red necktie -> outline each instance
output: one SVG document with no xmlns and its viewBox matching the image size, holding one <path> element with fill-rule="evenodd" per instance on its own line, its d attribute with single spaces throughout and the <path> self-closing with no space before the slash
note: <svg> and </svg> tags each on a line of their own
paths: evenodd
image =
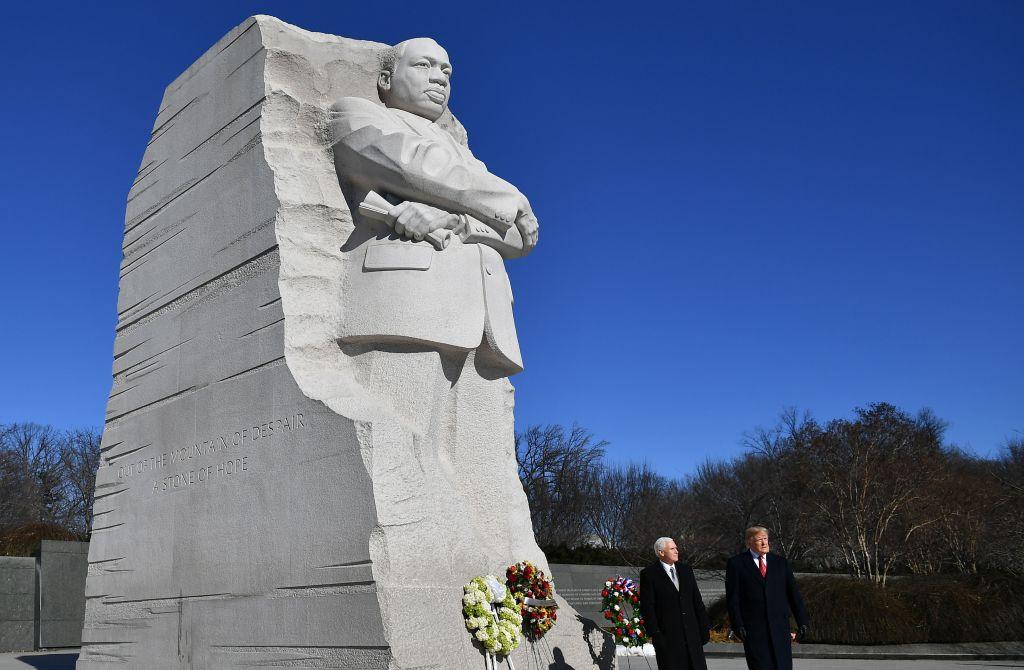
<svg viewBox="0 0 1024 670">
<path fill-rule="evenodd" d="M 759 555 L 759 568 L 762 578 L 766 577 L 767 568 L 765 559 L 764 555 Z"/>
</svg>

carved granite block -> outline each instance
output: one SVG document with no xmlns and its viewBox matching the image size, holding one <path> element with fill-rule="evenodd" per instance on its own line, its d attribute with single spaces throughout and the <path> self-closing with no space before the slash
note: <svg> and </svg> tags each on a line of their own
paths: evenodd
<svg viewBox="0 0 1024 670">
<path fill-rule="evenodd" d="M 459 172 L 435 190 L 421 179 L 416 190 L 352 171 L 338 132 L 346 123 L 344 104 L 387 110 L 378 99 L 383 45 L 305 31 L 260 15 L 225 36 L 168 87 L 128 201 L 110 396 L 97 486 L 80 669 L 278 667 L 425 669 L 480 668 L 484 660 L 462 625 L 460 587 L 472 577 L 526 559 L 548 568 L 533 536 L 526 499 L 516 475 L 513 439 L 513 388 L 506 377 L 522 368 L 503 259 L 524 255 L 536 240 L 536 222 L 524 197 L 471 156 L 464 129 L 445 107 L 429 129 L 472 172 L 467 179 L 492 195 L 485 204 L 468 196 Z M 587 640 L 568 606 L 542 648 L 524 648 L 513 657 L 520 667 L 593 667 L 600 640 Z M 359 214 L 359 204 L 375 187 L 387 202 L 376 221 Z M 426 239 L 421 223 L 444 221 L 450 244 L 439 250 Z M 443 156 L 435 151 L 421 166 L 432 175 Z"/>
</svg>

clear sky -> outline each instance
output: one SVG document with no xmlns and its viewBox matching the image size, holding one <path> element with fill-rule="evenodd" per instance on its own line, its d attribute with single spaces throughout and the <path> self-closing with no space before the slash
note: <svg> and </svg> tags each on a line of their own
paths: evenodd
<svg viewBox="0 0 1024 670">
<path fill-rule="evenodd" d="M 740 453 L 740 436 L 792 405 L 829 419 L 872 401 L 888 401 L 911 411 L 929 406 L 950 423 L 949 440 L 986 455 L 1024 428 L 1024 1 L 914 1 L 577 3 L 537 2 L 182 2 L 19 2 L 5 9 L 2 193 L 5 251 L 0 268 L 7 318 L 0 333 L 0 422 L 31 420 L 63 426 L 100 425 L 109 390 L 117 280 L 126 193 L 137 170 L 165 86 L 226 32 L 253 13 L 271 14 L 309 30 L 392 43 L 411 36 L 434 36 L 447 48 L 455 65 L 452 108 L 467 127 L 475 154 L 528 195 L 541 222 L 541 243 L 532 257 L 509 263 L 527 371 L 517 377 L 517 424 L 578 422 L 610 442 L 613 460 L 647 460 L 666 475 L 685 475 L 700 461 Z"/>
</svg>

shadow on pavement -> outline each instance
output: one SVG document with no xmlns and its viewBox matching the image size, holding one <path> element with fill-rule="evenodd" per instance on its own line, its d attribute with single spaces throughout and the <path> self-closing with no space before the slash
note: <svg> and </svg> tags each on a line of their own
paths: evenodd
<svg viewBox="0 0 1024 670">
<path fill-rule="evenodd" d="M 79 653 L 52 653 L 41 655 L 28 655 L 18 656 L 17 660 L 36 670 L 74 670 Z"/>
</svg>

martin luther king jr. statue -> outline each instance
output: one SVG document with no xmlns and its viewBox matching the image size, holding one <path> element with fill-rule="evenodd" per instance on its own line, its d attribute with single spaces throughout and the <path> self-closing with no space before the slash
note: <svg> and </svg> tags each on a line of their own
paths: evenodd
<svg viewBox="0 0 1024 670">
<path fill-rule="evenodd" d="M 450 100 L 452 67 L 447 52 L 432 39 L 420 38 L 405 41 L 382 53 L 377 88 L 383 107 L 363 98 L 347 97 L 333 105 L 331 134 L 337 171 L 354 216 L 355 230 L 343 249 L 350 254 L 342 344 L 400 345 L 436 349 L 445 355 L 475 352 L 475 364 L 487 377 L 505 377 L 521 371 L 523 366 L 512 314 L 512 292 L 502 260 L 528 254 L 537 242 L 538 224 L 527 198 L 513 185 L 489 172 L 464 143 L 439 124 Z"/>
</svg>

